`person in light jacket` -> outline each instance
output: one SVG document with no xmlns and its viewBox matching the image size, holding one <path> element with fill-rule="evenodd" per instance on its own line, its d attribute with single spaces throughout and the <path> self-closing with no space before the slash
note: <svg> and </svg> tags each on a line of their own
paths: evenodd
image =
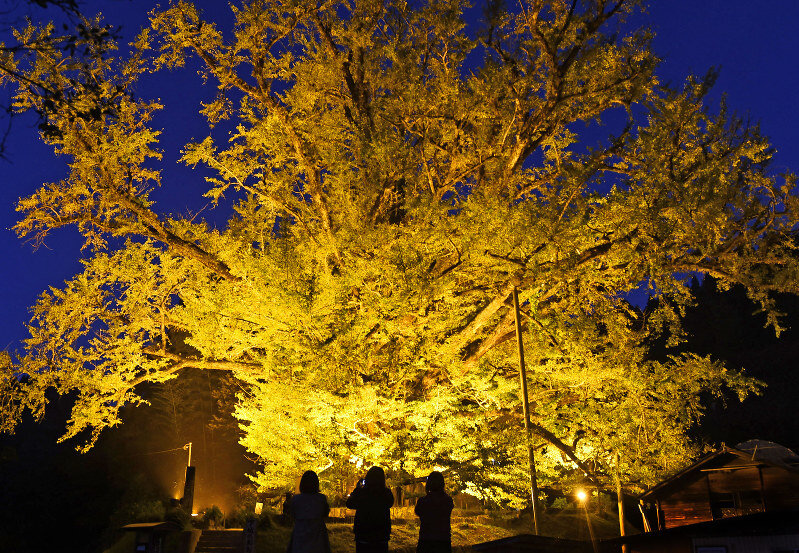
<svg viewBox="0 0 799 553">
<path fill-rule="evenodd" d="M 426 480 L 426 495 L 418 499 L 415 508 L 415 513 L 420 519 L 420 527 L 416 553 L 451 553 L 451 515 L 454 505 L 452 498 L 445 491 L 445 484 L 442 472 L 432 471 Z"/>
<path fill-rule="evenodd" d="M 325 524 L 325 520 L 330 510 L 329 504 L 325 495 L 320 493 L 319 478 L 315 472 L 309 470 L 302 475 L 299 487 L 300 493 L 292 496 L 289 500 L 288 511 L 294 520 L 294 524 L 288 548 L 286 553 L 331 553 L 328 531 Z"/>
<path fill-rule="evenodd" d="M 364 480 L 360 481 L 348 498 L 346 502 L 347 507 L 356 511 L 353 530 L 355 535 L 356 547 L 356 553 L 387 553 L 391 530 L 390 508 L 394 505 L 394 497 L 385 482 L 385 474 L 382 468 L 374 466 L 369 469 Z"/>
</svg>

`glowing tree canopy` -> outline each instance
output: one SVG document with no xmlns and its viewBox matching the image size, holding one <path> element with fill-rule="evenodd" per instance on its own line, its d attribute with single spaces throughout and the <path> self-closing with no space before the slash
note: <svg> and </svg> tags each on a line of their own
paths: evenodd
<svg viewBox="0 0 799 553">
<path fill-rule="evenodd" d="M 647 31 L 627 31 L 637 3 L 620 0 L 541 0 L 516 3 L 485 2 L 479 23 L 464 18 L 465 1 L 254 0 L 234 5 L 235 28 L 223 29 L 186 1 L 156 12 L 129 50 L 119 51 L 106 27 L 87 21 L 72 37 L 58 37 L 52 25 L 21 30 L 0 56 L 3 82 L 14 90 L 17 109 L 39 113 L 41 136 L 69 166 L 69 175 L 19 200 L 18 235 L 38 243 L 58 227 L 73 226 L 85 237 L 84 272 L 41 295 L 33 310 L 25 352 L 3 363 L 4 428 L 11 430 L 23 407 L 42 415 L 48 388 L 77 397 L 66 433 L 88 449 L 103 429 L 119 424 L 122 407 L 141 402 L 137 385 L 176 378 L 184 367 L 229 371 L 242 385 L 236 409 L 246 447 L 265 462 L 258 483 L 280 488 L 307 468 L 341 470 L 358 463 L 380 463 L 399 479 L 444 468 L 461 487 L 500 502 L 523 497 L 527 467 L 514 336 L 513 287 L 521 297 L 534 435 L 544 484 L 575 473 L 604 485 L 618 474 L 628 486 L 645 485 L 695 451 L 685 432 L 702 414 L 701 399 L 729 391 L 743 397 L 759 384 L 711 359 L 688 355 L 657 363 L 646 356 L 653 337 L 679 338 L 679 311 L 691 302 L 688 277 L 712 274 L 722 286 L 743 285 L 752 299 L 771 311 L 770 293 L 796 290 L 794 235 L 798 209 L 791 176 L 775 178 L 768 172 L 771 150 L 765 138 L 726 111 L 702 107 L 713 74 L 675 89 L 660 85 Z M 219 225 L 163 212 L 151 197 L 153 189 L 178 185 L 160 177 L 164 166 L 153 117 L 166 121 L 159 102 L 139 95 L 138 82 L 157 72 L 194 73 L 202 77 L 186 85 L 206 88 L 208 101 L 197 109 L 208 121 L 208 134 L 185 146 L 181 162 L 197 170 L 195 189 L 212 200 Z M 642 287 L 660 301 L 644 314 L 624 298 Z"/>
</svg>

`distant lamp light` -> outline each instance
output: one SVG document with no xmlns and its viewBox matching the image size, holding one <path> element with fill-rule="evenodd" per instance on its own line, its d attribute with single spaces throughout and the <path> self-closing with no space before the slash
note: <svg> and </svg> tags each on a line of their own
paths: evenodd
<svg viewBox="0 0 799 553">
<path fill-rule="evenodd" d="M 577 490 L 576 495 L 577 499 L 582 503 L 585 503 L 588 497 L 587 493 L 584 490 L 581 489 Z"/>
<path fill-rule="evenodd" d="M 254 512 L 256 513 L 254 514 L 260 515 L 262 512 L 263 507 L 263 503 L 261 502 L 256 502 Z"/>
</svg>

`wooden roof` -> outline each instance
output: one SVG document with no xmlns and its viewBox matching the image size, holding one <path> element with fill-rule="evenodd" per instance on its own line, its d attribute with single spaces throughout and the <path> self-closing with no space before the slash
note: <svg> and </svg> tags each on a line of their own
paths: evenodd
<svg viewBox="0 0 799 553">
<path fill-rule="evenodd" d="M 754 449 L 748 450 L 729 447 L 725 445 L 717 451 L 707 454 L 700 458 L 696 462 L 669 478 L 654 486 L 639 496 L 640 500 L 653 500 L 678 488 L 683 481 L 691 477 L 697 472 L 711 470 L 715 468 L 727 471 L 746 468 L 771 466 L 799 474 L 799 469 L 792 461 L 797 461 L 792 452 L 781 446 L 776 446 L 792 455 L 784 459 L 778 455 L 768 454 L 763 450 L 758 454 L 758 444 L 771 444 L 771 442 L 752 441 L 739 444 L 745 446 L 749 449 L 755 444 Z M 734 464 L 724 464 L 736 460 L 741 462 Z"/>
</svg>

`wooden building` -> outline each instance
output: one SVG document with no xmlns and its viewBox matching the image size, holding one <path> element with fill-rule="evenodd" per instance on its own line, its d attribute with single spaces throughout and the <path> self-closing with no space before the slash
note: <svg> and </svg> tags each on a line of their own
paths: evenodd
<svg viewBox="0 0 799 553">
<path fill-rule="evenodd" d="M 471 546 L 472 553 L 623 553 L 723 553 L 794 553 L 799 551 L 799 510 L 762 512 L 744 516 L 675 527 L 670 529 L 596 541 L 598 542 L 574 540 L 524 534 L 477 544 Z"/>
<path fill-rule="evenodd" d="M 706 455 L 684 470 L 647 491 L 640 496 L 645 517 L 645 525 L 654 530 L 663 530 L 686 525 L 748 515 L 755 513 L 782 511 L 799 508 L 799 458 L 790 450 L 771 442 L 753 440 L 738 445 L 734 448 L 724 446 L 719 451 Z"/>
<path fill-rule="evenodd" d="M 628 553 L 791 553 L 799 551 L 799 510 L 773 512 L 762 512 L 744 516 L 675 527 L 670 529 L 633 535 L 615 539 L 602 541 L 599 548 L 600 553 L 621 553 L 623 545 Z"/>
</svg>

